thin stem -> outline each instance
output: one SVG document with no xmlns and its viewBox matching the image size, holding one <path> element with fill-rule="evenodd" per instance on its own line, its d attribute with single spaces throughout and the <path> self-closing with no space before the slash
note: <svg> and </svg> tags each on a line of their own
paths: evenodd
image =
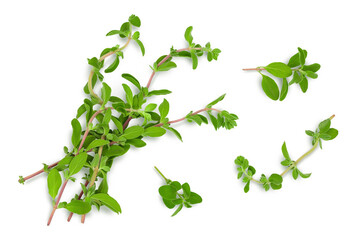
<svg viewBox="0 0 360 240">
<path fill-rule="evenodd" d="M 312 148 L 308 151 L 305 153 L 292 164 L 296 166 L 302 159 L 303 159 L 315 150 L 318 145 L 319 141 L 318 139 L 314 144 Z M 283 176 L 291 169 L 294 167 L 292 166 L 289 167 L 282 173 L 279 175 Z"/>
<path fill-rule="evenodd" d="M 220 113 L 221 111 L 217 109 L 213 108 L 205 108 L 201 109 L 191 114 L 191 116 L 195 115 L 201 112 L 208 111 L 216 111 Z M 166 123 L 171 124 L 176 123 L 182 121 L 186 119 L 186 117 L 181 118 L 176 120 L 173 120 Z M 165 125 L 163 123 L 159 123 L 159 124 L 154 125 L 154 127 L 157 127 Z"/>
<path fill-rule="evenodd" d="M 54 206 L 48 221 L 47 224 L 49 226 L 51 222 L 55 212 L 57 208 L 60 201 L 60 200 L 65 188 L 68 181 L 68 179 L 66 179 L 62 186 L 60 191 L 55 205 Z"/>
<path fill-rule="evenodd" d="M 155 166 L 154 165 L 155 170 L 163 177 L 166 182 L 168 182 L 169 179 L 166 178 L 159 169 Z"/>
<path fill-rule="evenodd" d="M 128 125 L 132 118 L 133 117 L 129 116 L 126 121 L 125 121 L 123 125 L 123 129 L 126 129 Z"/>
<path fill-rule="evenodd" d="M 262 71 L 267 69 L 263 68 L 257 67 L 259 68 L 249 68 L 241 69 L 244 71 Z"/>
<path fill-rule="evenodd" d="M 25 177 L 26 178 L 19 179 L 19 182 L 25 182 L 27 180 L 31 179 L 31 178 L 36 176 L 44 172 L 44 169 L 42 169 L 30 175 Z M 50 169 L 56 166 L 57 166 L 57 164 L 61 161 L 58 161 L 48 166 L 48 169 Z"/>
</svg>

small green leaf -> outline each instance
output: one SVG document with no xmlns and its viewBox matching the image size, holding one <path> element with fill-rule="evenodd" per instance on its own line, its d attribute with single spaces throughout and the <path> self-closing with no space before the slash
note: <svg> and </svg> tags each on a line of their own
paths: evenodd
<svg viewBox="0 0 360 240">
<path fill-rule="evenodd" d="M 130 16 L 129 19 L 128 19 L 131 24 L 136 27 L 140 27 L 141 26 L 141 22 L 139 17 L 133 14 L 133 15 Z"/>
<path fill-rule="evenodd" d="M 310 77 L 311 78 L 315 79 L 319 76 L 317 74 L 311 71 L 304 71 L 306 72 L 306 76 Z"/>
<path fill-rule="evenodd" d="M 193 29 L 192 25 L 191 27 L 190 25 L 186 30 L 184 35 L 185 39 L 189 44 L 190 45 L 192 44 L 193 38 L 191 33 Z"/>
<path fill-rule="evenodd" d="M 330 129 L 331 121 L 330 119 L 327 119 L 325 120 L 320 123 L 319 124 L 318 129 L 319 127 L 319 132 L 321 133 L 325 133 Z"/>
<path fill-rule="evenodd" d="M 322 133 L 318 136 L 322 139 L 326 141 L 334 139 L 338 134 L 338 130 L 333 128 L 330 128 L 326 133 Z"/>
<path fill-rule="evenodd" d="M 314 132 L 309 130 L 306 130 L 305 133 L 309 136 L 313 137 L 314 136 Z"/>
<path fill-rule="evenodd" d="M 144 128 L 143 128 L 140 126 L 134 126 L 130 127 L 126 129 L 125 130 L 123 135 L 121 136 L 127 139 L 132 139 L 136 138 L 140 136 L 144 133 Z"/>
<path fill-rule="evenodd" d="M 108 36 L 119 34 L 121 33 L 120 30 L 113 30 L 109 32 L 105 35 Z"/>
<path fill-rule="evenodd" d="M 55 199 L 57 195 L 59 190 L 62 183 L 62 180 L 60 175 L 58 171 L 54 167 L 49 173 L 48 177 L 47 178 L 47 182 L 49 193 L 53 200 L 54 199 Z"/>
<path fill-rule="evenodd" d="M 181 210 L 183 206 L 183 204 L 180 204 L 174 213 L 171 215 L 172 217 L 178 214 Z"/>
<path fill-rule="evenodd" d="M 143 57 L 145 54 L 145 48 L 142 42 L 138 39 L 134 39 L 135 42 L 137 43 L 141 50 Z"/>
<path fill-rule="evenodd" d="M 117 128 L 122 135 L 123 132 L 123 126 L 119 120 L 113 116 L 111 116 L 111 119 L 114 123 Z"/>
<path fill-rule="evenodd" d="M 282 87 L 280 94 L 280 99 L 278 100 L 282 101 L 284 100 L 288 92 L 288 84 L 289 86 L 287 79 L 285 78 L 283 78 L 283 82 Z"/>
<path fill-rule="evenodd" d="M 82 116 L 82 114 L 86 112 L 86 109 L 85 104 L 83 104 L 78 108 L 76 118 L 78 118 Z"/>
<path fill-rule="evenodd" d="M 129 148 L 129 145 L 126 145 L 123 147 L 117 145 L 113 145 L 108 148 L 105 148 L 103 151 L 103 156 L 112 157 L 117 157 L 122 155 L 126 153 Z"/>
<path fill-rule="evenodd" d="M 104 176 L 102 181 L 101 182 L 97 191 L 97 192 L 102 193 L 107 193 L 108 191 L 107 175 L 106 174 L 102 175 Z"/>
<path fill-rule="evenodd" d="M 284 78 L 288 77 L 292 75 L 292 71 L 290 67 L 283 63 L 279 62 L 274 62 L 264 67 L 269 73 L 275 76 L 280 78 Z"/>
<path fill-rule="evenodd" d="M 226 94 L 224 94 L 222 95 L 207 105 L 207 108 L 210 108 L 214 105 L 223 100 Z"/>
<path fill-rule="evenodd" d="M 130 144 L 138 148 L 146 146 L 146 144 L 143 140 L 139 139 L 129 139 L 131 140 L 127 140 L 126 143 Z"/>
<path fill-rule="evenodd" d="M 302 70 L 306 71 L 310 71 L 315 73 L 316 72 L 319 70 L 321 66 L 319 65 L 321 64 L 315 63 L 314 64 L 308 65 L 304 65 L 302 68 Z"/>
<path fill-rule="evenodd" d="M 87 213 L 91 211 L 91 207 L 90 203 L 82 201 L 83 200 L 73 200 L 64 207 L 71 212 L 82 215 Z"/>
<path fill-rule="evenodd" d="M 304 76 L 302 76 L 302 79 L 300 83 L 299 84 L 302 91 L 303 92 L 305 93 L 307 91 L 308 87 L 308 79 Z"/>
<path fill-rule="evenodd" d="M 299 57 L 299 61 L 301 66 L 303 66 L 305 63 L 306 56 L 304 50 L 299 47 L 298 46 Z"/>
<path fill-rule="evenodd" d="M 105 106 L 105 105 L 109 100 L 111 96 L 111 89 L 104 81 L 102 84 L 103 86 L 101 90 L 101 97 L 103 101 L 103 106 Z"/>
<path fill-rule="evenodd" d="M 126 73 L 122 74 L 122 77 L 127 80 L 131 82 L 133 84 L 141 91 L 141 86 L 139 82 L 135 77 L 130 74 Z"/>
<path fill-rule="evenodd" d="M 247 182 L 244 188 L 244 192 L 247 193 L 249 191 L 250 187 L 250 181 L 247 181 Z"/>
<path fill-rule="evenodd" d="M 110 142 L 107 140 L 101 139 L 97 139 L 93 141 L 88 145 L 87 150 L 88 151 L 95 148 L 105 145 L 109 144 Z"/>
<path fill-rule="evenodd" d="M 294 168 L 292 172 L 292 175 L 295 180 L 299 177 L 298 176 L 299 172 L 297 168 Z"/>
<path fill-rule="evenodd" d="M 122 84 L 123 87 L 126 94 L 126 99 L 127 101 L 130 105 L 131 107 L 133 104 L 133 94 L 130 87 L 128 85 L 124 84 Z"/>
<path fill-rule="evenodd" d="M 187 183 L 183 183 L 185 184 L 182 184 L 183 193 L 184 193 L 186 199 L 187 199 L 189 198 L 191 193 L 189 184 Z"/>
<path fill-rule="evenodd" d="M 124 38 L 129 36 L 130 34 L 130 23 L 128 22 L 124 22 L 126 23 L 123 23 L 120 29 L 120 34 L 119 34 L 121 38 Z"/>
<path fill-rule="evenodd" d="M 147 96 L 149 97 L 155 95 L 166 95 L 171 93 L 171 91 L 164 89 L 160 90 L 154 90 L 149 92 Z"/>
<path fill-rule="evenodd" d="M 193 50 L 190 51 L 190 52 L 192 60 L 192 68 L 195 69 L 197 68 L 198 64 L 198 58 L 195 51 Z"/>
<path fill-rule="evenodd" d="M 167 208 L 172 209 L 176 206 L 175 205 L 171 200 L 169 200 L 162 198 L 162 199 L 164 203 Z"/>
<path fill-rule="evenodd" d="M 285 140 L 282 146 L 282 151 L 284 158 L 290 160 L 290 158 L 286 145 Z"/>
<path fill-rule="evenodd" d="M 86 162 L 87 158 L 87 154 L 86 152 L 82 152 L 74 157 L 71 161 L 69 165 L 69 176 L 71 176 L 79 172 L 83 167 Z"/>
<path fill-rule="evenodd" d="M 160 71 L 167 71 L 173 68 L 175 68 L 178 66 L 174 63 L 176 62 L 168 61 L 170 62 L 165 62 L 163 63 L 159 66 L 158 66 L 157 70 Z"/>
<path fill-rule="evenodd" d="M 162 103 L 159 105 L 159 109 L 161 120 L 161 121 L 165 119 L 169 112 L 169 103 L 165 98 Z"/>
<path fill-rule="evenodd" d="M 177 190 L 175 191 L 179 191 L 182 187 L 181 184 L 177 181 L 173 181 L 169 184 L 172 186 Z"/>
<path fill-rule="evenodd" d="M 281 175 L 277 174 L 272 174 L 269 178 L 270 183 L 272 183 L 278 185 L 282 184 L 283 179 Z"/>
<path fill-rule="evenodd" d="M 164 199 L 171 200 L 175 200 L 177 195 L 177 193 L 176 189 L 172 186 L 168 185 L 164 185 L 159 188 L 159 193 Z"/>
<path fill-rule="evenodd" d="M 300 65 L 299 52 L 297 53 L 291 57 L 289 61 L 288 66 L 292 68 L 295 67 L 299 66 Z M 305 55 L 305 59 L 307 55 L 307 51 L 305 50 L 304 50 L 303 51 Z"/>
<path fill-rule="evenodd" d="M 108 208 L 116 213 L 121 213 L 121 209 L 119 203 L 113 198 L 107 194 L 103 193 L 99 193 L 91 196 L 91 199 L 97 200 L 101 202 L 104 205 L 108 207 Z"/>
<path fill-rule="evenodd" d="M 192 192 L 191 191 L 190 196 L 188 200 L 191 204 L 197 204 L 202 202 L 202 200 L 201 196 L 194 192 Z"/>
<path fill-rule="evenodd" d="M 291 85 L 295 83 L 300 83 L 302 79 L 299 74 L 299 73 L 295 71 L 293 75 L 293 77 L 291 81 L 290 80 L 289 85 Z"/>
<path fill-rule="evenodd" d="M 158 137 L 163 136 L 166 132 L 166 130 L 160 127 L 148 127 L 150 128 L 146 128 L 144 132 L 144 136 L 153 137 Z"/>
<path fill-rule="evenodd" d="M 182 137 L 180 133 L 175 129 L 171 127 L 167 127 L 165 128 L 175 134 L 176 137 L 181 141 L 182 141 Z"/>
<path fill-rule="evenodd" d="M 114 71 L 118 66 L 120 61 L 119 58 L 119 56 L 115 54 L 115 59 L 113 63 L 106 69 L 105 68 L 105 73 L 109 73 Z"/>
<path fill-rule="evenodd" d="M 150 104 L 145 107 L 145 111 L 147 112 L 151 112 L 156 109 L 157 105 L 157 104 L 152 103 Z"/>
<path fill-rule="evenodd" d="M 279 89 L 277 85 L 273 79 L 265 75 L 262 75 L 262 87 L 266 95 L 273 100 L 278 100 L 279 96 Z"/>
<path fill-rule="evenodd" d="M 299 175 L 303 178 L 309 178 L 311 175 L 311 173 L 309 173 L 305 174 L 298 170 Z"/>
<path fill-rule="evenodd" d="M 73 129 L 72 138 L 71 138 L 73 146 L 76 147 L 77 147 L 80 142 L 81 132 L 82 131 L 80 123 L 76 118 L 74 118 L 71 123 Z"/>
</svg>

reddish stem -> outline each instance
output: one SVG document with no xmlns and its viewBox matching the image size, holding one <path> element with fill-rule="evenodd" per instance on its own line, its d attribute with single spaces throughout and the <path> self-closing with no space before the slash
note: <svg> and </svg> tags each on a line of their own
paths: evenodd
<svg viewBox="0 0 360 240">
<path fill-rule="evenodd" d="M 25 182 L 25 181 L 30 179 L 31 178 L 36 176 L 44 172 L 44 169 L 42 169 L 22 179 L 20 179 L 19 180 L 20 183 L 21 181 L 22 180 Z M 56 166 L 58 166 L 56 165 L 60 162 L 58 161 L 48 166 L 48 169 L 50 169 Z"/>
<path fill-rule="evenodd" d="M 71 212 L 68 217 L 67 221 L 70 222 L 71 219 L 73 215 L 73 213 Z M 83 190 L 81 190 L 80 194 L 78 196 L 78 200 L 80 200 L 83 194 Z M 89 181 L 87 181 L 85 182 L 85 186 L 86 188 L 89 183 Z"/>
<path fill-rule="evenodd" d="M 212 108 L 204 108 L 202 109 L 201 109 L 191 114 L 191 116 L 195 115 L 201 112 L 212 110 L 213 111 L 221 112 L 220 110 Z M 176 123 L 182 121 L 186 119 L 186 117 L 181 118 L 176 120 L 169 121 L 168 124 L 171 124 Z M 159 123 L 159 124 L 154 125 L 154 127 L 157 127 L 165 125 L 163 123 Z"/>
<path fill-rule="evenodd" d="M 65 181 L 62 186 L 60 191 L 55 205 L 54 206 L 48 221 L 47 224 L 49 226 L 56 210 L 60 201 L 60 200 L 65 188 L 68 181 L 69 180 L 65 180 Z"/>
<path fill-rule="evenodd" d="M 246 68 L 241 70 L 248 71 L 258 71 L 267 70 L 264 68 Z"/>
<path fill-rule="evenodd" d="M 123 129 L 126 129 L 128 125 L 132 118 L 132 117 L 129 116 L 126 121 L 125 121 L 123 125 Z"/>
</svg>

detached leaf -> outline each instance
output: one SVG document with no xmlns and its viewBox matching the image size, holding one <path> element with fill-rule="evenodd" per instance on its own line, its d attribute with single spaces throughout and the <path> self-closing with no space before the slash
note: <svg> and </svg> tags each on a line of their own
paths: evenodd
<svg viewBox="0 0 360 240">
<path fill-rule="evenodd" d="M 65 208 L 71 212 L 82 215 L 87 213 L 91 211 L 91 207 L 90 203 L 82 201 L 83 200 L 72 200 L 70 203 L 65 206 Z"/>
<path fill-rule="evenodd" d="M 80 142 L 81 132 L 82 131 L 80 123 L 76 118 L 74 118 L 71 123 L 73 129 L 72 138 L 71 138 L 73 146 L 76 147 L 78 146 Z"/>
<path fill-rule="evenodd" d="M 273 100 L 278 100 L 279 96 L 279 89 L 277 85 L 273 79 L 265 75 L 262 75 L 262 87 L 266 95 Z"/>
<path fill-rule="evenodd" d="M 57 195 L 59 190 L 62 183 L 62 180 L 60 175 L 58 171 L 54 167 L 49 173 L 48 178 L 47 176 L 47 181 L 49 193 L 53 200 L 54 199 L 55 199 Z"/>
<path fill-rule="evenodd" d="M 101 202 L 104 205 L 108 207 L 108 208 L 116 213 L 121 213 L 121 209 L 119 203 L 113 198 L 107 194 L 103 193 L 99 193 L 91 196 L 91 199 L 97 200 Z"/>
<path fill-rule="evenodd" d="M 292 75 L 292 71 L 290 67 L 283 63 L 279 62 L 274 62 L 264 67 L 269 73 L 275 76 L 280 78 L 284 78 L 288 77 Z"/>
</svg>

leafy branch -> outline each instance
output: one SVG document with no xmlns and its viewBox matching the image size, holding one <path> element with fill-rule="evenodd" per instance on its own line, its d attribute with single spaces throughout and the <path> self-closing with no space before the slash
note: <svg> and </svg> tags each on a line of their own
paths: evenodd
<svg viewBox="0 0 360 240">
<path fill-rule="evenodd" d="M 266 66 L 262 66 L 255 68 L 246 68 L 242 70 L 247 71 L 252 71 L 250 70 L 258 71 L 262 78 L 262 86 L 263 90 L 268 97 L 273 100 L 284 100 L 287 95 L 289 86 L 295 83 L 300 85 L 301 90 L 305 93 L 308 88 L 308 78 L 316 79 L 318 76 L 317 71 L 321 68 L 320 64 L 316 63 L 309 65 L 305 65 L 305 61 L 307 56 L 307 51 L 298 47 L 298 53 L 292 56 L 287 64 L 280 62 L 275 62 L 271 63 Z M 266 71 L 270 74 L 274 76 L 282 79 L 282 86 L 280 91 L 278 86 L 274 80 L 270 77 L 262 73 L 262 71 Z M 288 82 L 287 78 L 292 76 L 291 82 Z"/>
<path fill-rule="evenodd" d="M 283 181 L 283 177 L 287 172 L 292 171 L 292 175 L 295 180 L 299 177 L 305 178 L 309 178 L 311 175 L 311 173 L 304 173 L 298 169 L 298 165 L 301 161 L 315 150 L 319 145 L 322 149 L 322 140 L 328 141 L 334 139 L 338 134 L 338 130 L 330 127 L 331 121 L 335 115 L 334 115 L 329 118 L 321 122 L 318 127 L 315 131 L 305 130 L 306 134 L 312 137 L 312 148 L 306 152 L 300 157 L 295 161 L 291 158 L 288 152 L 285 141 L 282 146 L 282 153 L 285 159 L 280 163 L 287 168 L 280 174 L 273 173 L 268 178 L 265 174 L 261 174 L 260 179 L 255 179 L 254 176 L 256 172 L 255 168 L 249 164 L 249 162 L 246 158 L 242 156 L 238 156 L 235 160 L 235 164 L 237 165 L 238 174 L 237 178 L 242 180 L 245 184 L 244 191 L 246 194 L 250 188 L 250 182 L 254 182 L 261 185 L 267 191 L 271 188 L 275 190 L 281 189 Z"/>
<path fill-rule="evenodd" d="M 69 222 L 74 214 L 82 215 L 80 222 L 84 223 L 86 214 L 90 212 L 94 206 L 99 210 L 104 206 L 117 213 L 121 213 L 120 203 L 109 195 L 108 175 L 115 160 L 125 154 L 132 148 L 140 148 L 145 146 L 147 138 L 160 137 L 169 132 L 173 132 L 182 142 L 182 136 L 172 125 L 181 121 L 196 122 L 199 126 L 203 123 L 207 124 L 209 118 L 216 130 L 220 128 L 231 129 L 236 126 L 237 115 L 218 109 L 213 106 L 225 98 L 225 94 L 210 103 L 205 107 L 195 112 L 191 112 L 182 118 L 170 121 L 167 116 L 170 110 L 170 104 L 165 98 L 160 105 L 148 101 L 153 96 L 171 94 L 170 90 L 164 89 L 148 91 L 155 74 L 177 68 L 173 58 L 178 57 L 188 57 L 193 62 L 193 70 L 198 66 L 198 58 L 206 53 L 208 61 L 217 60 L 220 50 L 216 48 L 212 49 L 209 42 L 204 47 L 193 42 L 192 27 L 186 28 L 185 35 L 188 46 L 177 50 L 172 47 L 168 55 L 164 55 L 157 59 L 151 67 L 152 71 L 149 81 L 145 87 L 132 75 L 128 73 L 121 74 L 124 80 L 131 83 L 132 87 L 125 83 L 121 85 L 125 94 L 125 99 L 112 95 L 112 89 L 104 80 L 104 75 L 100 72 L 104 67 L 105 58 L 115 54 L 115 60 L 103 71 L 107 74 L 116 70 L 124 56 L 123 50 L 128 46 L 131 40 L 138 44 L 143 56 L 145 52 L 145 47 L 139 39 L 140 35 L 138 31 L 133 32 L 134 28 L 140 27 L 141 23 L 140 18 L 132 14 L 127 21 L 121 25 L 120 29 L 110 31 L 107 36 L 117 35 L 122 39 L 126 39 L 126 43 L 122 46 L 117 45 L 103 50 L 99 58 L 95 57 L 87 60 L 91 68 L 88 83 L 84 87 L 84 91 L 87 95 L 82 105 L 78 108 L 76 116 L 71 122 L 72 129 L 71 148 L 64 147 L 64 158 L 50 165 L 45 164 L 42 169 L 25 177 L 19 176 L 19 182 L 22 183 L 42 173 L 48 173 L 47 182 L 49 194 L 53 202 L 53 208 L 48 220 L 49 226 L 57 209 L 63 208 L 71 212 L 68 218 Z M 77 194 L 69 201 L 61 201 L 62 196 L 69 181 L 75 182 L 81 173 L 85 173 L 80 184 L 81 192 Z M 192 204 L 201 202 L 201 198 L 191 199 L 196 195 L 190 192 L 188 184 L 183 184 L 181 196 L 183 202 L 178 204 L 188 207 Z M 101 94 L 96 94 L 93 89 L 98 82 L 102 83 Z M 142 119 L 142 124 L 131 124 L 131 119 Z M 84 127 L 80 124 L 79 118 L 84 118 L 86 123 Z M 208 117 L 201 114 L 206 112 Z"/>
</svg>

